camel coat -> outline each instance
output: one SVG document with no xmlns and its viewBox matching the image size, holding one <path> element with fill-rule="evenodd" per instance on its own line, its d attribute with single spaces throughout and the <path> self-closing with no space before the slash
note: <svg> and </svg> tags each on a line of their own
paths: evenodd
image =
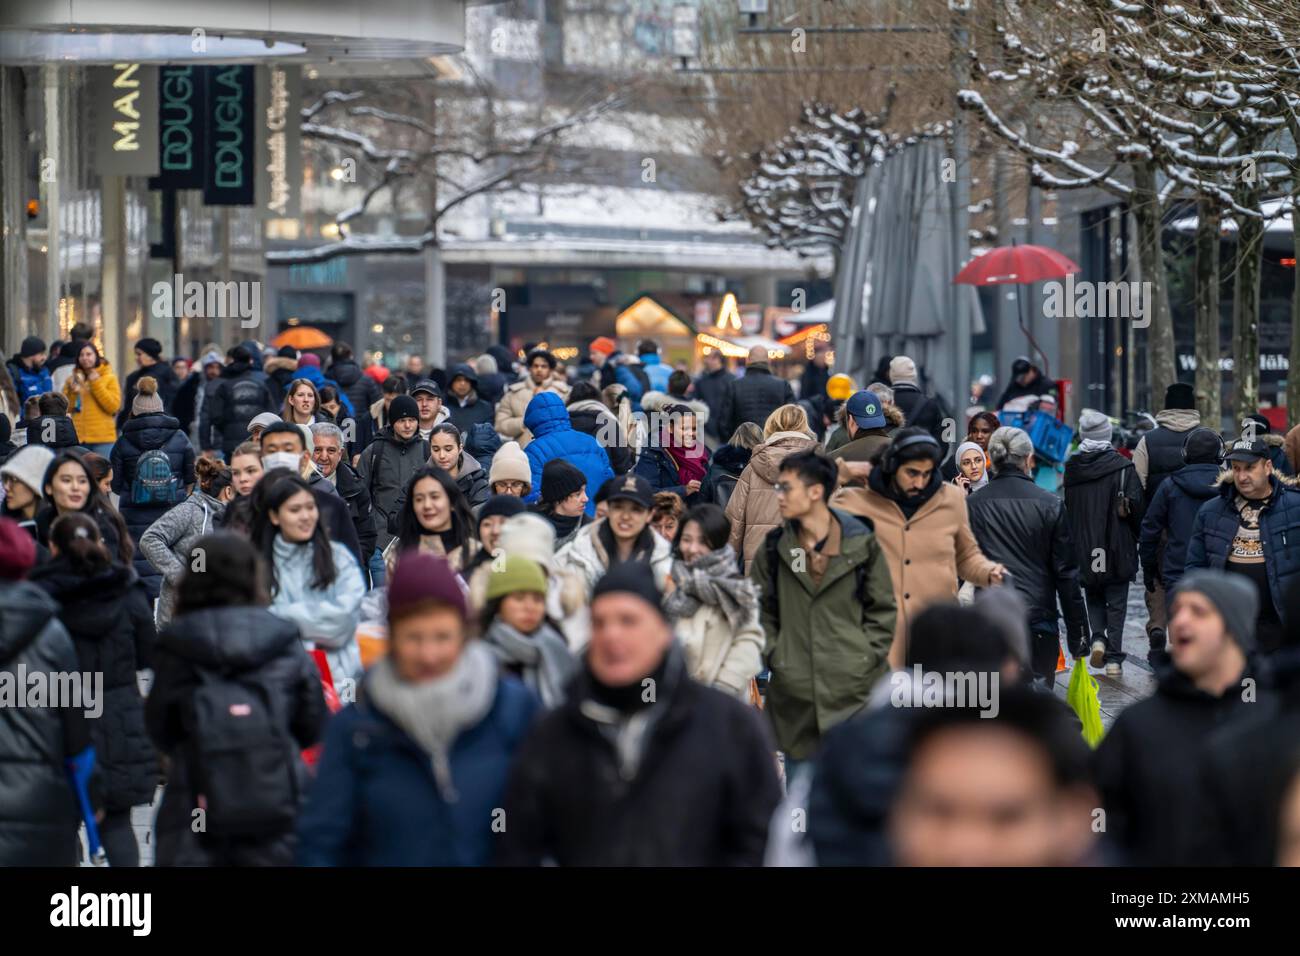
<svg viewBox="0 0 1300 956">
<path fill-rule="evenodd" d="M 905 663 L 905 641 L 912 618 L 931 603 L 957 600 L 960 578 L 981 587 L 990 585 L 989 576 L 997 564 L 983 555 L 970 528 L 965 492 L 949 483 L 942 483 L 936 493 L 920 507 L 909 522 L 894 501 L 867 487 L 843 487 L 831 498 L 831 506 L 870 520 L 889 566 L 897 609 L 897 619 L 889 660 L 891 668 L 902 668 Z"/>
<path fill-rule="evenodd" d="M 777 432 L 754 450 L 749 463 L 741 473 L 725 511 L 731 526 L 730 545 L 743 559 L 746 574 L 769 531 L 781 524 L 782 520 L 774 486 L 778 479 L 780 463 L 791 454 L 816 447 L 816 440 L 806 434 L 795 432 Z"/>
</svg>

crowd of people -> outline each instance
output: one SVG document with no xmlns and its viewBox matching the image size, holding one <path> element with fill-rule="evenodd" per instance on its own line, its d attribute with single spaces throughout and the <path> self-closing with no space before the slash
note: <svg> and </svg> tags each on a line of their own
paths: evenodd
<svg viewBox="0 0 1300 956">
<path fill-rule="evenodd" d="M 0 379 L 0 864 L 75 865 L 93 829 L 111 866 L 139 865 L 132 809 L 152 804 L 157 865 L 867 865 L 1300 864 L 1300 502 L 1288 449 L 1260 417 L 1226 439 L 1199 420 L 1190 387 L 1176 384 L 1137 450 L 1117 449 L 1110 418 L 1084 409 L 1059 495 L 1033 480 L 1040 451 L 1028 433 L 981 409 L 958 437 L 911 357 L 889 356 L 865 388 L 831 371 L 829 349 L 819 344 L 797 381 L 776 373 L 761 346 L 736 370 L 712 350 L 695 378 L 648 339 L 629 351 L 603 336 L 570 368 L 544 347 L 493 348 L 448 367 L 362 365 L 342 341 L 320 354 L 247 342 L 168 362 L 155 339 L 135 342 L 136 369 L 120 380 L 82 325 L 63 343 L 26 339 Z M 1126 708 L 1093 751 L 1056 682 L 1066 653 L 1114 679 L 1123 676 L 1131 588 L 1141 575 L 1155 694 Z M 3 697 L 36 672 L 102 680 L 94 706 Z M 1031 406 L 1051 383 L 1019 359 L 1003 405 Z"/>
</svg>

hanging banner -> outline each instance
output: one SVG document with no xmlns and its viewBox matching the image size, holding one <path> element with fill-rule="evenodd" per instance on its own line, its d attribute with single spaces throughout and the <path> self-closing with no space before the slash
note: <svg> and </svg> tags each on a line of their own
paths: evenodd
<svg viewBox="0 0 1300 956">
<path fill-rule="evenodd" d="M 301 93 L 301 69 L 297 66 L 271 65 L 263 69 L 264 75 L 258 89 L 258 119 L 259 125 L 257 183 L 257 206 L 263 218 L 299 218 L 302 166 L 300 128 Z"/>
<path fill-rule="evenodd" d="M 207 80 L 205 117 L 206 121 L 204 203 L 210 206 L 252 206 L 255 202 L 256 158 L 256 118 L 255 67 L 231 65 L 212 68 Z"/>
<path fill-rule="evenodd" d="M 93 112 L 95 132 L 94 170 L 102 175 L 155 175 L 159 172 L 158 117 L 158 68 L 137 63 L 118 63 L 110 67 L 92 68 L 89 82 L 93 91 Z"/>
<path fill-rule="evenodd" d="M 159 129 L 159 174 L 149 182 L 152 189 L 200 189 L 204 188 L 206 127 L 205 114 L 205 93 L 207 76 L 213 68 L 193 65 L 169 65 L 160 68 L 158 117 Z"/>
</svg>

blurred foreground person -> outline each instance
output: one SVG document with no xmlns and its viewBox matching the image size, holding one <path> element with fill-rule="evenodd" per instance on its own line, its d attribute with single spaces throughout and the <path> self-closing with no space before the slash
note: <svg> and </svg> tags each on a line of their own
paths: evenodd
<svg viewBox="0 0 1300 956">
<path fill-rule="evenodd" d="M 942 707 L 920 710 L 906 745 L 906 768 L 889 818 L 889 840 L 894 864 L 905 866 L 1077 866 L 1096 861 L 1096 837 L 1092 827 L 1098 797 L 1088 778 L 1088 749 L 1068 711 L 1050 696 L 1020 688 L 1002 691 L 995 719 L 972 707 Z"/>
<path fill-rule="evenodd" d="M 233 534 L 199 537 L 195 546 L 205 556 L 204 570 L 187 569 L 178 586 L 176 620 L 161 636 L 155 655 L 155 679 L 144 709 L 150 737 L 169 758 L 167 784 L 156 816 L 157 865 L 226 866 L 289 865 L 293 860 L 293 829 L 306 773 L 299 751 L 317 742 L 326 710 L 319 671 L 300 644 L 297 626 L 270 614 L 265 565 L 251 544 Z"/>
<path fill-rule="evenodd" d="M 513 813 L 507 818 L 501 811 L 503 790 L 511 763 L 539 708 L 535 696 L 514 677 L 500 675 L 495 655 L 481 642 L 468 640 L 465 598 L 454 571 L 443 557 L 410 550 L 399 559 L 388 586 L 388 656 L 369 669 L 355 701 L 335 717 L 327 733 L 319 772 L 299 824 L 299 864 L 318 866 L 467 866 L 487 864 L 497 843 L 518 825 Z"/>
<path fill-rule="evenodd" d="M 582 673 L 574 680 L 566 703 L 543 717 L 520 750 L 503 803 L 509 824 L 500 838 L 498 860 L 508 865 L 663 866 L 758 865 L 762 860 L 768 820 L 780 796 L 771 743 L 756 713 L 730 696 L 697 683 L 689 677 L 648 566 L 626 562 L 615 567 L 597 584 L 591 607 L 592 631 Z"/>
</svg>

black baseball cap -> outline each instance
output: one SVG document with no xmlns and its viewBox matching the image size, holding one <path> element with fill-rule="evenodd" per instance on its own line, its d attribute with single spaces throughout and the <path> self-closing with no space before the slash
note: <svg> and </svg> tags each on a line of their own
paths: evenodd
<svg viewBox="0 0 1300 956">
<path fill-rule="evenodd" d="M 1225 461 L 1233 461 L 1252 462 L 1269 457 L 1268 446 L 1263 440 L 1250 441 L 1243 439 L 1235 442 L 1230 446 L 1228 453 L 1225 457 Z"/>
<path fill-rule="evenodd" d="M 611 502 L 622 499 L 631 501 L 648 510 L 652 509 L 654 504 L 654 491 L 648 481 L 634 474 L 629 474 L 615 478 L 601 489 L 605 492 L 605 500 Z"/>
<path fill-rule="evenodd" d="M 424 392 L 436 398 L 442 399 L 442 393 L 440 388 L 436 382 L 430 379 L 423 379 L 410 389 L 410 395 L 414 396 L 416 393 Z"/>
</svg>

